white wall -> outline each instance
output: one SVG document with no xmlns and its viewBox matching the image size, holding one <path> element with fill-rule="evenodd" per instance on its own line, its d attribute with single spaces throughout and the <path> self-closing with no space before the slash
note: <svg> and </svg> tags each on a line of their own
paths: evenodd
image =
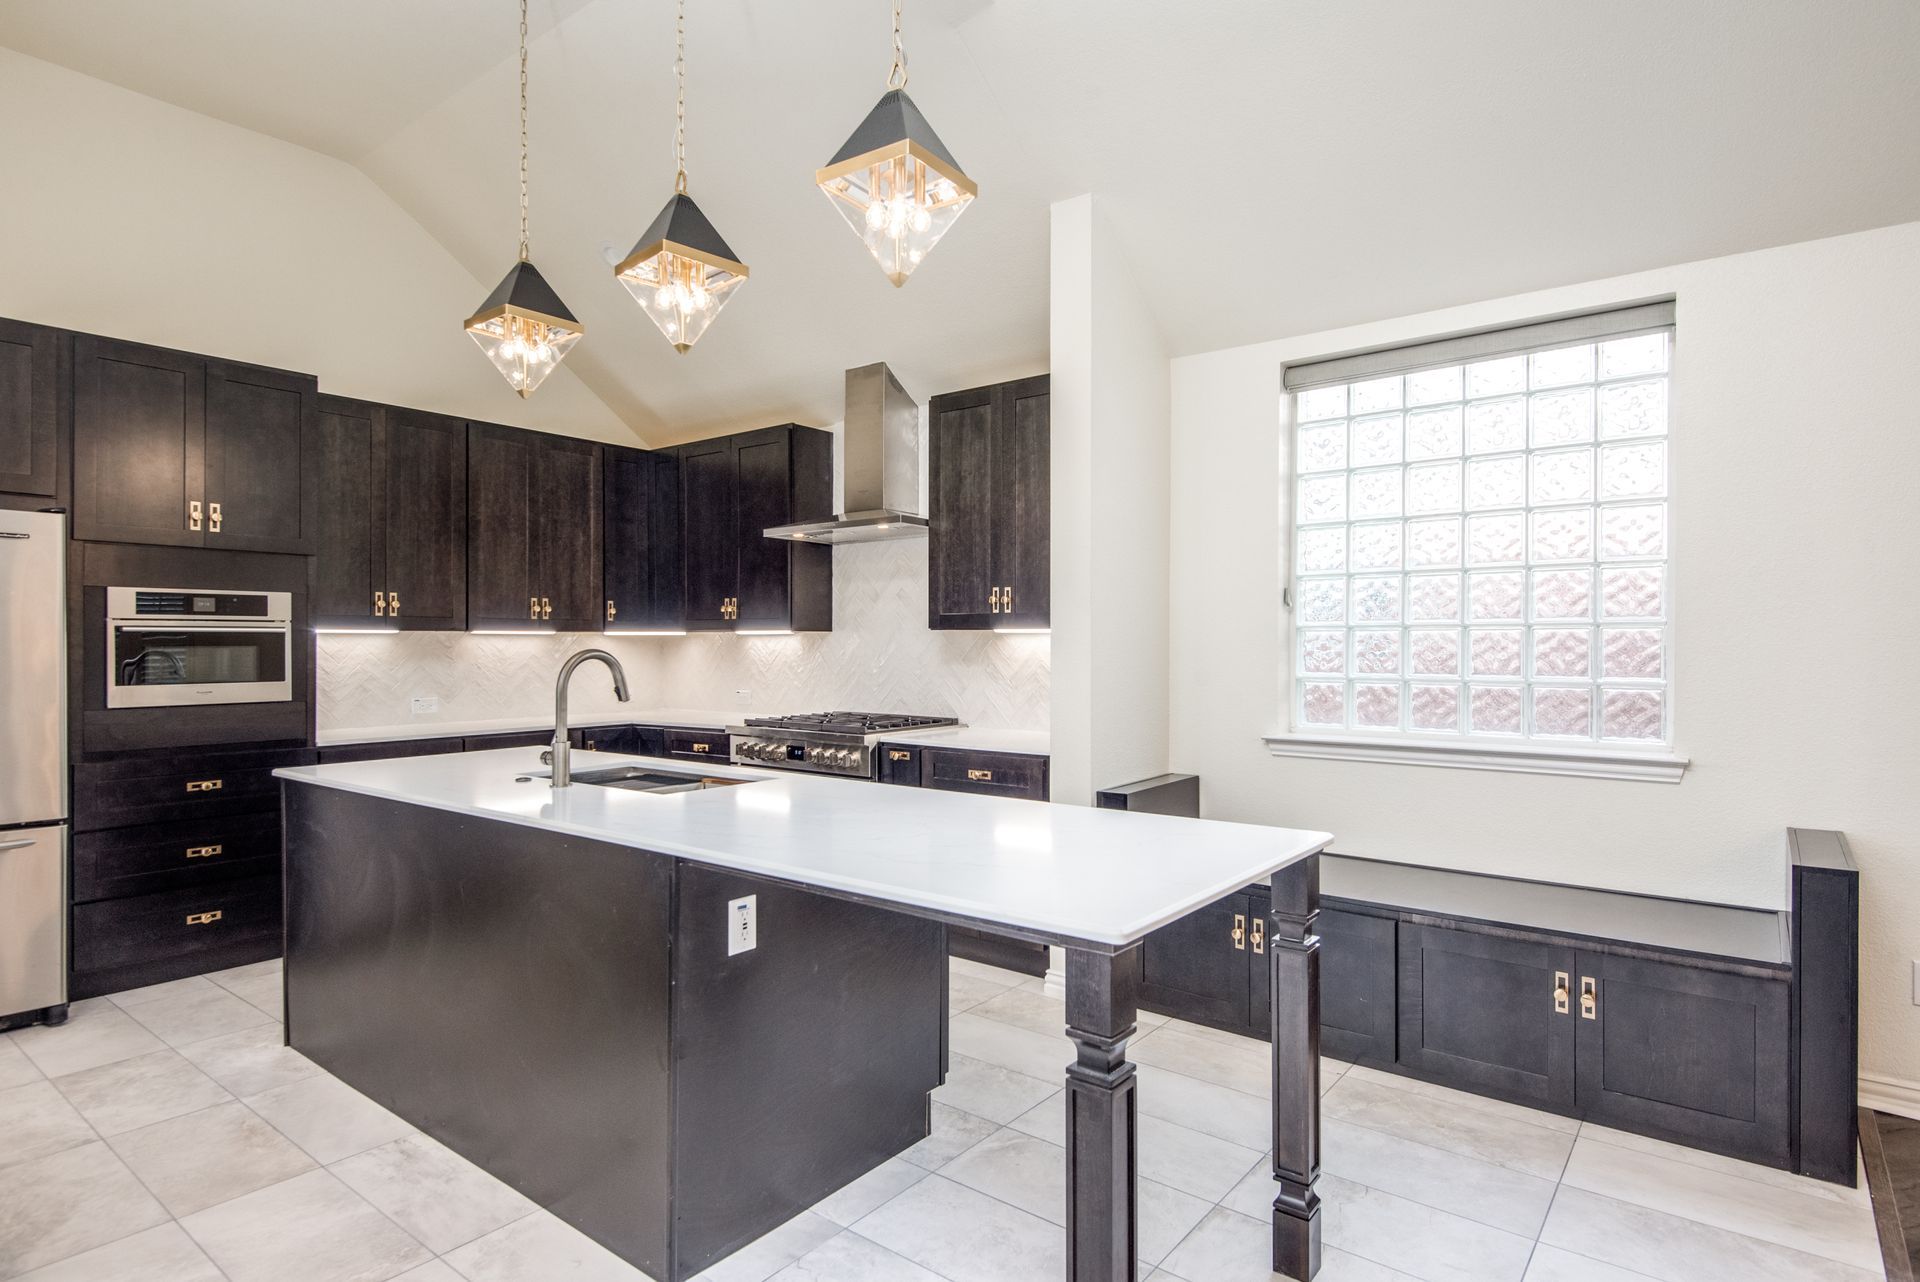
<svg viewBox="0 0 1920 1282">
<path fill-rule="evenodd" d="M 1340 852 L 1772 908 L 1784 903 L 1783 831 L 1788 825 L 1844 829 L 1862 869 L 1865 1073 L 1920 1080 L 1920 1009 L 1910 1003 L 1910 961 L 1920 955 L 1920 425 L 1920 224 L 1910 224 L 1173 361 L 1172 766 L 1201 774 L 1206 812 L 1218 817 L 1332 830 Z M 1280 369 L 1291 361 L 1663 295 L 1678 298 L 1672 400 L 1672 549 L 1676 748 L 1694 763 L 1678 786 L 1270 757 L 1260 735 L 1286 726 L 1288 654 L 1280 591 L 1287 559 Z"/>
<path fill-rule="evenodd" d="M 1053 800 L 1090 805 L 1094 791 L 1167 770 L 1168 718 L 1168 652 L 1169 390 L 1167 349 L 1094 195 L 1084 195 L 1053 205 L 1051 288 L 1051 613 L 1055 678 L 1050 786 Z"/>
<path fill-rule="evenodd" d="M 0 48 L 0 140 L 9 198 L 0 201 L 0 315 L 319 375 L 322 391 L 633 445 L 635 436 L 563 366 L 529 401 L 514 395 L 460 326 L 498 280 L 478 281 L 357 169 L 309 150 L 205 117 L 14 52 Z M 515 246 L 502 242 L 499 271 L 511 265 Z M 509 206 L 516 196 L 509 183 L 498 194 Z"/>
</svg>

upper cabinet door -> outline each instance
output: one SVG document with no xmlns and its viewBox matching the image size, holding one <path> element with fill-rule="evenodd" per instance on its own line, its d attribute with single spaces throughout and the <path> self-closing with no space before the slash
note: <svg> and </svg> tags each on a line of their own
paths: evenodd
<svg viewBox="0 0 1920 1282">
<path fill-rule="evenodd" d="M 381 592 L 380 617 L 384 618 L 384 584 L 378 572 L 375 543 L 376 431 L 374 405 L 325 395 L 319 401 L 315 427 L 319 464 L 315 520 L 316 542 L 310 611 L 315 622 L 322 625 L 370 622 L 375 618 L 375 592 Z"/>
<path fill-rule="evenodd" d="M 1043 376 L 1002 385 L 995 389 L 992 493 L 993 583 L 1001 588 L 1000 626 L 1047 627 L 1050 619 L 1050 453 L 1049 378 Z"/>
<path fill-rule="evenodd" d="M 56 448 L 59 407 L 59 345 L 63 336 L 55 330 L 0 318 L 0 492 L 53 497 L 56 493 Z"/>
<path fill-rule="evenodd" d="M 398 408 L 381 409 L 381 465 L 376 480 L 376 543 L 392 622 L 402 630 L 462 630 L 468 626 L 468 476 L 467 423 L 463 420 Z"/>
<path fill-rule="evenodd" d="M 650 584 L 648 553 L 653 495 L 652 454 L 635 449 L 608 445 L 603 452 L 602 562 L 603 566 L 603 622 L 606 630 L 644 627 Z"/>
<path fill-rule="evenodd" d="M 595 442 L 541 434 L 533 454 L 533 540 L 534 588 L 542 601 L 542 622 L 558 631 L 599 631 L 603 614 L 601 555 L 601 446 Z"/>
<path fill-rule="evenodd" d="M 204 439 L 206 369 L 203 360 L 180 353 L 79 335 L 74 341 L 74 537 L 79 540 L 198 546 L 205 540 Z"/>
<path fill-rule="evenodd" d="M 685 553 L 685 627 L 690 630 L 732 630 L 731 603 L 737 588 L 737 534 L 733 456 L 728 437 L 679 446 Z"/>
<path fill-rule="evenodd" d="M 763 530 L 789 522 L 791 478 L 790 435 L 786 428 L 772 428 L 734 436 L 736 489 L 735 528 L 732 536 L 738 549 L 737 608 L 734 619 L 736 625 L 751 628 L 787 628 L 789 624 L 790 587 L 788 550 L 796 545 L 764 537 Z"/>
<path fill-rule="evenodd" d="M 986 629 L 993 623 L 992 537 L 991 502 L 993 476 L 993 388 L 985 388 L 935 397 L 929 408 L 929 627 L 936 629 Z"/>
<path fill-rule="evenodd" d="M 604 595 L 603 620 L 606 630 L 669 630 L 683 627 L 685 596 L 679 524 L 680 505 L 678 460 L 671 455 L 607 445 L 602 458 L 603 477 L 602 548 Z"/>
<path fill-rule="evenodd" d="M 311 376 L 213 361 L 207 366 L 204 437 L 205 546 L 239 550 L 305 554 L 314 548 L 313 513 L 318 469 L 311 421 L 315 410 L 316 382 Z"/>
<path fill-rule="evenodd" d="M 468 574 L 469 628 L 541 624 L 538 589 L 534 584 L 532 528 L 534 433 L 481 423 L 468 425 Z"/>
<path fill-rule="evenodd" d="M 937 629 L 977 629 L 1048 626 L 1050 610 L 1050 460 L 1049 379 L 1040 377 L 934 397 L 930 409 L 929 627 Z"/>
</svg>

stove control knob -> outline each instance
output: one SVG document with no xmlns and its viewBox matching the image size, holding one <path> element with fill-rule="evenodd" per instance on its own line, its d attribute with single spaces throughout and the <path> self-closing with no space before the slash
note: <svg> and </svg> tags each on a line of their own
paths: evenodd
<svg viewBox="0 0 1920 1282">
<path fill-rule="evenodd" d="M 848 749 L 842 749 L 838 755 L 838 762 L 842 767 L 851 768 L 855 762 L 856 754 L 854 750 Z"/>
<path fill-rule="evenodd" d="M 817 764 L 821 762 L 823 753 L 821 749 L 816 747 L 807 749 L 807 758 L 809 762 Z"/>
<path fill-rule="evenodd" d="M 757 741 L 749 741 L 742 745 L 742 752 L 748 759 L 759 760 L 766 759 L 768 748 L 767 744 Z"/>
</svg>

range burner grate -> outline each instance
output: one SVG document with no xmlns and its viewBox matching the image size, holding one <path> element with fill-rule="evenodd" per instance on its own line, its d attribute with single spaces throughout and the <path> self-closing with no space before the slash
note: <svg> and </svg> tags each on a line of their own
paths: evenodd
<svg viewBox="0 0 1920 1282">
<path fill-rule="evenodd" d="M 881 714 L 845 711 L 833 711 L 819 714 L 804 714 L 746 719 L 745 724 L 752 727 L 789 730 L 808 730 L 848 734 L 870 734 L 956 724 L 956 719 L 951 717 L 928 717 L 897 714 Z"/>
</svg>

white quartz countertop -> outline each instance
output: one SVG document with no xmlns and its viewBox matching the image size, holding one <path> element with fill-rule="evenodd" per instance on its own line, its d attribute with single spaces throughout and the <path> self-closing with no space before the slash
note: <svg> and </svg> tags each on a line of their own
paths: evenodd
<svg viewBox="0 0 1920 1282">
<path fill-rule="evenodd" d="M 485 720 L 418 722 L 409 724 L 342 728 L 319 731 L 315 739 L 318 747 L 330 747 L 354 744 L 432 739 L 551 729 L 554 723 L 551 716 Z M 568 718 L 571 730 L 610 725 L 639 725 L 721 729 L 750 714 L 741 711 L 727 712 L 709 709 L 666 708 L 645 708 L 630 712 L 623 708 L 619 712 L 572 715 Z"/>
<path fill-rule="evenodd" d="M 1332 839 L 1326 833 L 969 795 L 715 764 L 698 768 L 706 776 L 750 781 L 737 786 L 655 795 L 580 783 L 558 792 L 539 777 L 538 749 L 522 748 L 277 770 L 283 779 L 581 836 L 853 895 L 1096 944 L 1121 945 L 1321 849 Z M 690 773 L 685 762 L 574 752 L 574 773 L 619 764 L 644 764 L 669 772 Z M 340 859 L 378 857 L 341 850 Z"/>
<path fill-rule="evenodd" d="M 882 742 L 954 748 L 964 750 L 1046 756 L 1051 752 L 1049 732 L 966 727 L 937 728 L 884 735 Z"/>
</svg>

